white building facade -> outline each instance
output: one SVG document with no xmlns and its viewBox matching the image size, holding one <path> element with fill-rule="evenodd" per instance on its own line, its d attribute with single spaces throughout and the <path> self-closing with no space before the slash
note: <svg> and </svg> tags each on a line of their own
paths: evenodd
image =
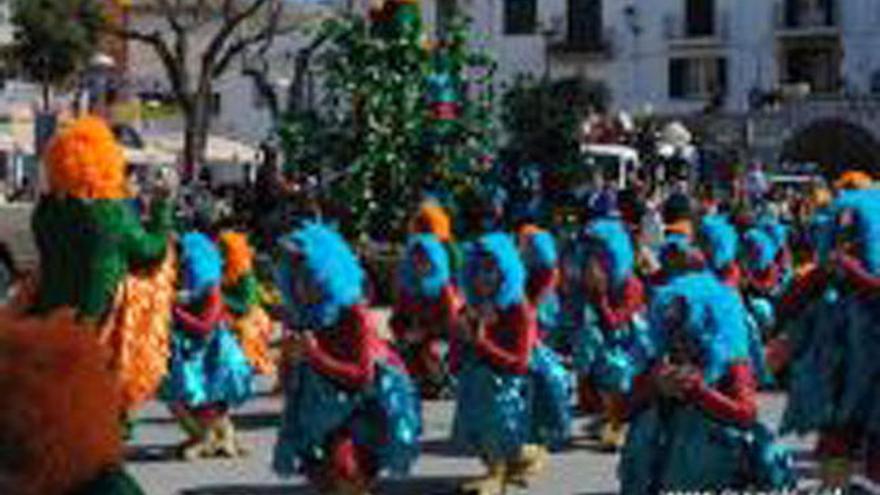
<svg viewBox="0 0 880 495">
<path fill-rule="evenodd" d="M 706 136 L 725 135 L 726 145 L 747 148 L 751 157 L 771 162 L 813 160 L 826 166 L 880 163 L 880 0 L 433 0 L 424 4 L 428 21 L 441 3 L 455 3 L 475 19 L 475 27 L 482 30 L 500 62 L 502 81 L 522 72 L 554 79 L 577 76 L 604 81 L 611 91 L 612 109 L 674 117 L 703 116 L 703 124 L 710 126 Z M 710 129 L 717 124 L 719 133 Z"/>
<path fill-rule="evenodd" d="M 502 80 L 508 80 L 520 72 L 541 77 L 548 69 L 553 78 L 578 75 L 606 81 L 613 92 L 615 107 L 637 111 L 649 106 L 659 113 L 685 113 L 702 110 L 715 99 L 725 111 L 745 112 L 757 94 L 787 89 L 805 91 L 814 96 L 857 95 L 880 94 L 880 3 L 876 0 L 434 0 L 422 2 L 426 23 L 436 28 L 440 11 L 453 3 L 475 19 L 474 23 L 498 58 Z"/>
</svg>

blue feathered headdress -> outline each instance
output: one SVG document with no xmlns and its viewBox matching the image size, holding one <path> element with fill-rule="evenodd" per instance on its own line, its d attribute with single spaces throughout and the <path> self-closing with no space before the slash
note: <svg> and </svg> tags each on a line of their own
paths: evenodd
<svg viewBox="0 0 880 495">
<path fill-rule="evenodd" d="M 183 275 L 184 288 L 190 292 L 192 297 L 197 299 L 205 295 L 208 290 L 221 284 L 222 280 L 222 258 L 218 248 L 207 235 L 197 232 L 187 232 L 180 238 L 180 264 Z"/>
<path fill-rule="evenodd" d="M 558 257 L 555 242 L 553 237 L 548 231 L 538 231 L 525 235 L 525 241 L 526 245 L 522 254 L 524 261 L 529 268 L 536 268 L 551 269 L 557 267 Z"/>
<path fill-rule="evenodd" d="M 331 326 L 336 323 L 342 310 L 361 302 L 364 297 L 365 274 L 357 258 L 347 243 L 338 232 L 327 226 L 319 223 L 310 223 L 281 238 L 280 243 L 284 253 L 277 269 L 277 281 L 286 304 L 300 324 L 318 328 Z M 321 295 L 321 301 L 317 303 L 309 303 L 298 301 L 292 287 L 296 279 L 317 289 Z"/>
<path fill-rule="evenodd" d="M 764 270 L 771 266 L 778 254 L 781 247 L 774 238 L 766 230 L 759 227 L 753 227 L 746 232 L 743 239 L 745 247 L 745 259 L 747 267 L 754 270 Z"/>
<path fill-rule="evenodd" d="M 723 269 L 736 259 L 738 246 L 738 235 L 734 226 L 728 222 L 727 218 L 719 215 L 705 216 L 701 222 L 699 230 L 699 235 L 704 244 L 706 250 L 706 254 L 713 268 L 717 270 Z"/>
<path fill-rule="evenodd" d="M 587 244 L 594 243 L 608 256 L 611 270 L 610 276 L 614 287 L 620 287 L 633 272 L 635 264 L 635 256 L 634 249 L 630 235 L 623 222 L 615 219 L 601 219 L 590 223 L 587 227 L 585 234 Z"/>
<path fill-rule="evenodd" d="M 449 256 L 444 246 L 434 234 L 416 234 L 409 237 L 404 258 L 399 268 L 400 278 L 405 290 L 416 296 L 425 296 L 431 298 L 435 298 L 439 296 L 444 286 L 449 283 L 451 275 Z M 415 252 L 420 250 L 424 254 L 431 265 L 430 275 L 420 276 L 416 274 L 412 258 Z"/>
<path fill-rule="evenodd" d="M 465 290 L 469 303 L 475 305 L 483 305 L 486 301 L 475 294 L 473 285 L 475 278 L 485 271 L 483 264 L 487 258 L 494 262 L 500 275 L 500 285 L 491 302 L 504 309 L 523 301 L 525 294 L 526 271 L 514 241 L 510 235 L 499 232 L 482 235 L 468 250 L 464 284 Z"/>
<path fill-rule="evenodd" d="M 758 221 L 756 226 L 765 232 L 774 242 L 779 249 L 781 249 L 787 245 L 789 232 L 787 227 L 776 219 L 768 217 L 763 217 Z"/>
<path fill-rule="evenodd" d="M 708 272 L 699 272 L 678 277 L 656 291 L 650 307 L 650 316 L 652 339 L 658 357 L 669 353 L 669 345 L 672 332 L 683 330 L 700 351 L 704 367 L 704 378 L 707 383 L 715 383 L 725 375 L 729 366 L 738 360 L 749 360 L 747 317 L 741 298 L 734 289 L 726 286 Z M 679 307 L 683 314 L 670 318 L 670 310 Z"/>
<path fill-rule="evenodd" d="M 855 230 L 860 251 L 860 257 L 868 270 L 873 274 L 880 274 L 880 190 L 873 189 L 855 190 L 843 192 L 832 204 L 832 210 L 835 218 L 844 211 L 851 210 L 855 215 Z M 835 237 L 844 234 L 835 227 Z"/>
</svg>

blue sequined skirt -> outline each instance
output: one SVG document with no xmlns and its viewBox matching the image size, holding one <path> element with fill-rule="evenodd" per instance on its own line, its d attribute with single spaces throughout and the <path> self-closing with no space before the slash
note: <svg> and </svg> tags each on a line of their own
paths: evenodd
<svg viewBox="0 0 880 495">
<path fill-rule="evenodd" d="M 518 456 L 523 446 L 529 444 L 541 444 L 555 449 L 569 440 L 571 424 L 571 379 L 557 356 L 547 347 L 540 345 L 533 351 L 528 373 L 524 375 L 502 372 L 475 356 L 472 350 L 467 350 L 459 377 L 456 409 L 452 435 L 454 443 L 467 451 L 489 459 L 511 459 Z"/>
<path fill-rule="evenodd" d="M 180 330 L 173 331 L 171 346 L 171 359 L 168 373 L 160 391 L 160 396 L 165 402 L 182 404 L 188 407 L 196 407 L 221 403 L 232 406 L 239 405 L 252 396 L 253 370 L 235 337 L 225 325 L 220 326 L 204 337 L 191 335 Z"/>
<path fill-rule="evenodd" d="M 542 299 L 537 306 L 537 317 L 539 329 L 544 338 L 544 341 L 554 349 L 560 348 L 564 342 L 564 338 L 561 334 L 561 309 L 559 296 L 556 292 L 552 292 Z"/>
<path fill-rule="evenodd" d="M 586 306 L 584 316 L 584 325 L 576 330 L 572 337 L 572 352 L 575 369 L 580 373 L 591 377 L 600 388 L 608 392 L 629 393 L 636 376 L 643 372 L 653 352 L 647 321 L 640 315 L 635 315 L 626 327 L 612 332 L 604 332 L 601 327 L 600 318 L 591 307 Z"/>
<path fill-rule="evenodd" d="M 354 390 L 342 387 L 318 372 L 305 362 L 291 369 L 286 381 L 285 400 L 282 422 L 274 452 L 273 467 L 280 476 L 290 476 L 302 472 L 307 465 L 320 464 L 327 460 L 329 443 L 336 432 L 343 428 L 349 429 L 352 433 L 355 444 L 368 447 L 375 456 L 380 470 L 386 470 L 394 475 L 406 475 L 419 454 L 419 437 L 421 433 L 421 412 L 418 394 L 408 375 L 401 369 L 383 362 L 378 362 L 374 382 L 365 388 Z"/>
<path fill-rule="evenodd" d="M 759 383 L 763 387 L 770 387 L 775 384 L 775 379 L 766 360 L 764 340 L 764 333 L 761 329 L 760 325 L 751 314 L 746 314 L 746 322 L 748 333 L 748 347 L 749 357 L 752 369 Z"/>
<path fill-rule="evenodd" d="M 720 493 L 726 489 L 743 490 L 780 490 L 793 487 L 796 481 L 792 458 L 788 451 L 775 443 L 773 435 L 762 425 L 757 423 L 748 429 L 740 428 L 715 421 L 693 406 L 678 404 L 663 408 L 655 406 L 641 412 L 633 419 L 618 471 L 621 482 L 621 493 L 627 495 L 653 494 L 671 491 L 705 491 Z"/>
<path fill-rule="evenodd" d="M 869 432 L 880 433 L 880 328 L 880 301 L 851 295 L 844 297 L 834 289 L 828 289 L 822 297 L 810 303 L 788 330 L 793 346 L 789 398 L 781 428 L 783 432 L 805 433 L 831 427 L 857 425 L 865 427 Z"/>
</svg>

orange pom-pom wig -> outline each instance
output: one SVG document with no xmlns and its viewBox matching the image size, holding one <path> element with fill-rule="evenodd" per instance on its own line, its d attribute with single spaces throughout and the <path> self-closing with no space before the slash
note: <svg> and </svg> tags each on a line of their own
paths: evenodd
<svg viewBox="0 0 880 495">
<path fill-rule="evenodd" d="M 441 242 L 449 242 L 452 240 L 451 221 L 445 210 L 438 204 L 431 202 L 426 202 L 421 205 L 417 214 L 413 221 L 412 231 L 415 233 L 428 233 L 436 235 Z"/>
<path fill-rule="evenodd" d="M 122 461 L 122 447 L 119 422 L 120 411 L 115 381 L 109 367 L 109 357 L 94 335 L 77 327 L 72 310 L 59 310 L 46 319 L 26 318 L 5 308 L 0 310 L 0 394 L 4 401 L 0 414 L 0 492 L 20 495 L 37 495 L 69 493 L 92 481 L 108 470 L 117 467 Z"/>
<path fill-rule="evenodd" d="M 49 143 L 44 159 L 50 189 L 53 193 L 81 199 L 120 199 L 126 197 L 126 165 L 123 149 L 117 144 L 114 134 L 105 122 L 97 117 L 85 117 L 74 121 L 55 136 Z"/>
<path fill-rule="evenodd" d="M 847 171 L 834 183 L 837 190 L 850 190 L 867 189 L 872 187 L 873 181 L 870 175 L 861 171 Z"/>
<path fill-rule="evenodd" d="M 247 274 L 253 270 L 253 260 L 254 256 L 246 235 L 238 232 L 227 231 L 222 233 L 219 237 L 225 260 L 224 277 L 224 284 L 231 285 L 237 283 L 243 275 Z"/>
</svg>

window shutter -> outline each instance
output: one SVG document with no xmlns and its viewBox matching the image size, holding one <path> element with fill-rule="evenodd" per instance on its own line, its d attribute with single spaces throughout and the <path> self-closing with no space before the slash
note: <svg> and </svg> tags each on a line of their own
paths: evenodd
<svg viewBox="0 0 880 495">
<path fill-rule="evenodd" d="M 536 0 L 505 0 L 504 5 L 504 18 L 505 34 L 510 35 L 515 35 L 534 34 L 537 26 L 537 4 Z"/>
<path fill-rule="evenodd" d="M 719 86 L 718 90 L 721 95 L 727 95 L 729 85 L 728 78 L 728 60 L 725 58 L 718 58 L 717 61 L 717 78 Z"/>
<path fill-rule="evenodd" d="M 675 99 L 683 98 L 685 95 L 685 79 L 686 59 L 670 59 L 669 68 L 669 97 Z"/>
</svg>

